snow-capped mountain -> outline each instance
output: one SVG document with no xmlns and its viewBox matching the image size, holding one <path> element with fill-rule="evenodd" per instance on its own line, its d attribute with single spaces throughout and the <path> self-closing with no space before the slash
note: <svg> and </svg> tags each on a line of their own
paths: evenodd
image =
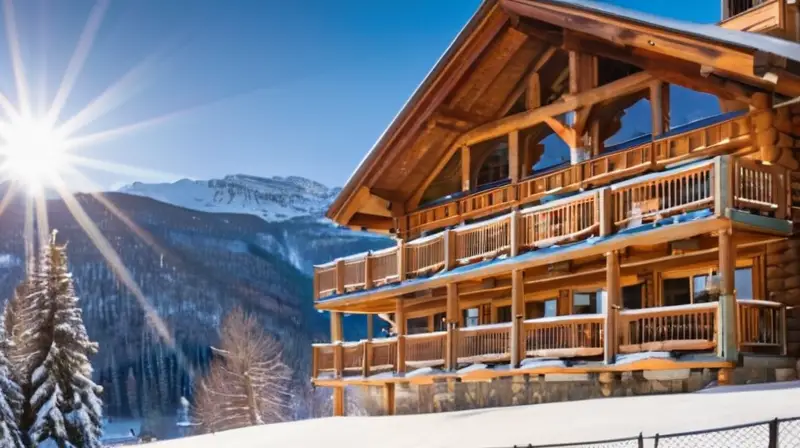
<svg viewBox="0 0 800 448">
<path fill-rule="evenodd" d="M 256 215 L 270 222 L 276 222 L 298 217 L 322 218 L 327 207 L 339 192 L 340 188 L 330 188 L 318 182 L 296 176 L 282 177 L 278 176 L 267 178 L 239 174 L 226 176 L 222 179 L 200 180 L 183 179 L 172 183 L 148 183 L 136 182 L 118 189 L 123 193 L 149 197 L 156 200 L 194 210 L 219 213 L 239 213 Z"/>
</svg>

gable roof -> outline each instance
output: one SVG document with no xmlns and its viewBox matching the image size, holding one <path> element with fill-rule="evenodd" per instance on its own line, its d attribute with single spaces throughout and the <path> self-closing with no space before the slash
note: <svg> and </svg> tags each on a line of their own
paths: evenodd
<svg viewBox="0 0 800 448">
<path fill-rule="evenodd" d="M 342 224 L 347 224 L 348 214 L 342 212 L 360 191 L 374 188 L 384 181 L 386 170 L 400 170 L 409 177 L 405 185 L 418 185 L 421 172 L 417 154 L 402 156 L 420 136 L 429 120 L 445 102 L 446 98 L 456 90 L 460 79 L 492 42 L 507 35 L 510 19 L 524 18 L 587 34 L 618 46 L 638 48 L 710 67 L 719 75 L 741 81 L 765 90 L 774 89 L 790 96 L 800 95 L 800 76 L 793 72 L 800 63 L 800 45 L 768 36 L 726 29 L 713 25 L 705 25 L 664 18 L 595 2 L 572 0 L 485 0 L 364 158 L 328 210 L 327 216 Z M 769 84 L 757 69 L 766 62 L 764 73 L 777 61 L 777 67 L 793 71 L 784 77 L 790 84 Z M 444 150 L 460 133 L 438 135 L 436 141 L 425 145 L 435 157 L 443 157 Z M 407 191 L 383 199 L 403 202 L 409 198 Z"/>
</svg>

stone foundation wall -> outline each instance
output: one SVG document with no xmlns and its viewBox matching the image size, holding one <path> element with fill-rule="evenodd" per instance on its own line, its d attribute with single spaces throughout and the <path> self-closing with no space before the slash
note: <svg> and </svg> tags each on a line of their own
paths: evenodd
<svg viewBox="0 0 800 448">
<path fill-rule="evenodd" d="M 560 402 L 613 397 L 624 397 L 695 392 L 717 383 L 717 373 L 715 369 L 684 369 L 680 370 L 590 374 L 567 374 L 525 375 L 503 378 L 482 382 L 466 382 L 444 381 L 426 385 L 396 384 L 396 415 L 405 415 Z M 731 384 L 754 384 L 796 380 L 797 376 L 793 360 L 774 358 L 745 359 L 742 366 L 730 373 Z M 347 416 L 384 415 L 382 387 L 361 386 L 346 388 Z"/>
</svg>

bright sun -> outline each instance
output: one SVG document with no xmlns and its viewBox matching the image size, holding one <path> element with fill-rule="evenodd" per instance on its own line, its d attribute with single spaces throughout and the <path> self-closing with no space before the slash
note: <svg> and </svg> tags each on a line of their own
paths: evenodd
<svg viewBox="0 0 800 448">
<path fill-rule="evenodd" d="M 64 163 L 64 141 L 53 128 L 39 121 L 27 119 L 20 119 L 6 125 L 2 132 L 5 143 L 0 149 L 0 155 L 4 156 L 6 168 L 12 178 L 22 182 L 32 189 L 37 189 L 47 185 L 58 174 Z"/>
</svg>

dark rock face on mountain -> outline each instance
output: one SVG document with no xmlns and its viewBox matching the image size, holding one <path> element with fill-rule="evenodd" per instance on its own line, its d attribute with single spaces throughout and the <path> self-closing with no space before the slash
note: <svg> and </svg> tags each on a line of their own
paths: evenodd
<svg viewBox="0 0 800 448">
<path fill-rule="evenodd" d="M 92 361 L 97 382 L 105 387 L 104 398 L 110 416 L 130 416 L 146 419 L 155 416 L 174 416 L 181 396 L 191 397 L 192 380 L 205 371 L 222 317 L 237 304 L 255 314 L 268 331 L 284 342 L 284 357 L 295 371 L 296 385 L 307 384 L 311 342 L 328 338 L 327 316 L 314 312 L 309 271 L 311 264 L 363 250 L 378 249 L 394 243 L 386 238 L 365 237 L 309 218 L 269 223 L 255 216 L 199 212 L 158 202 L 149 198 L 111 192 L 104 196 L 148 236 L 149 242 L 138 236 L 127 224 L 90 195 L 77 195 L 78 201 L 111 244 L 157 314 L 163 320 L 174 343 L 166 342 L 150 326 L 136 297 L 122 283 L 61 200 L 48 201 L 49 226 L 58 230 L 58 240 L 67 243 L 69 261 L 90 338 L 100 343 L 100 351 Z M 25 207 L 21 199 L 14 201 L 0 217 L 0 297 L 8 297 L 23 278 L 25 269 L 23 236 Z M 353 317 L 346 319 L 347 337 L 360 337 L 365 324 Z"/>
</svg>

